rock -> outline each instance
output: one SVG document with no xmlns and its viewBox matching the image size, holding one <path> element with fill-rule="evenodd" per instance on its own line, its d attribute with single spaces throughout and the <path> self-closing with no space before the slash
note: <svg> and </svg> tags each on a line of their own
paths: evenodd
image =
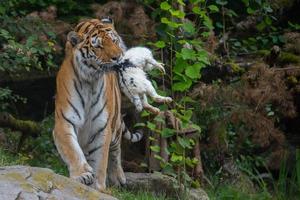
<svg viewBox="0 0 300 200">
<path fill-rule="evenodd" d="M 179 197 L 178 188 L 176 188 L 176 181 L 174 178 L 158 173 L 135 173 L 127 172 L 125 174 L 127 181 L 126 186 L 128 189 L 135 190 L 135 189 L 139 190 L 143 189 L 149 191 L 154 192 L 158 194 L 166 194 L 167 196 L 174 197 Z M 193 189 L 189 190 L 187 195 L 188 195 L 187 199 L 192 200 L 208 200 L 209 198 L 205 191 L 199 188 L 197 189 Z"/>
<path fill-rule="evenodd" d="M 122 2 L 116 1 L 110 1 L 105 4 L 101 5 L 96 3 L 91 5 L 91 8 L 94 12 L 96 17 L 99 18 L 110 16 L 114 20 L 114 24 L 118 32 L 125 42 L 128 47 L 139 45 L 150 41 L 154 41 L 156 38 L 155 28 L 155 24 L 145 12 L 143 6 L 136 3 L 132 1 L 126 1 Z"/>
<path fill-rule="evenodd" d="M 61 200 L 82 200 L 80 199 L 89 200 L 118 200 L 113 197 L 99 192 L 91 188 L 66 177 L 56 174 L 51 170 L 43 168 L 32 167 L 26 166 L 12 166 L 10 167 L 0 167 L 0 199 L 7 200 L 42 200 L 46 199 Z"/>
</svg>

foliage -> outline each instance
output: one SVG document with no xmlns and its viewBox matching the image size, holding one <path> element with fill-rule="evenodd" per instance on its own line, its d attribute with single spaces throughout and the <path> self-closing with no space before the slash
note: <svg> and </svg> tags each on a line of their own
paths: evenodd
<svg viewBox="0 0 300 200">
<path fill-rule="evenodd" d="M 186 104 L 186 103 L 192 100 L 187 96 L 182 94 L 186 93 L 201 77 L 201 70 L 210 64 L 208 53 L 204 48 L 202 43 L 199 38 L 208 36 L 210 32 L 213 28 L 211 19 L 207 16 L 211 12 L 215 12 L 216 8 L 212 6 L 207 10 L 201 6 L 204 2 L 196 1 L 190 1 L 193 12 L 201 22 L 195 24 L 191 21 L 185 21 L 186 14 L 184 9 L 187 5 L 182 1 L 161 1 L 151 16 L 162 23 L 156 28 L 160 39 L 151 45 L 164 52 L 162 60 L 164 60 L 169 70 L 167 80 L 164 80 L 168 86 L 164 86 L 164 91 L 167 91 L 167 95 L 172 95 L 176 102 L 172 107 L 172 112 L 181 122 L 181 126 L 184 128 L 191 126 L 199 130 L 201 128 L 192 122 L 193 109 Z M 161 151 L 165 151 L 171 159 L 165 160 L 157 154 L 156 157 L 160 162 L 164 172 L 172 176 L 177 178 L 179 189 L 183 189 L 180 186 L 190 187 L 193 181 L 189 174 L 187 168 L 191 169 L 200 161 L 190 155 L 195 144 L 194 139 L 188 138 L 178 135 L 175 129 L 169 128 L 160 129 L 155 125 L 159 122 L 164 123 L 159 117 L 155 118 L 147 122 L 146 127 L 154 133 L 159 135 L 164 138 L 171 138 L 167 150 L 161 150 L 159 146 L 151 146 L 152 151 L 158 153 Z M 145 4 L 155 4 L 155 1 L 144 1 Z M 161 109 L 167 109 L 163 105 Z M 165 88 L 172 88 L 169 91 Z M 199 30 L 203 30 L 200 35 Z M 149 140 L 155 140 L 153 137 Z M 183 190 L 181 194 L 185 192 Z"/>
<path fill-rule="evenodd" d="M 34 138 L 30 137 L 27 137 L 18 155 L 19 159 L 16 159 L 23 161 L 19 163 L 18 162 L 9 164 L 9 165 L 14 164 L 26 164 L 31 166 L 44 167 L 49 168 L 53 170 L 57 173 L 64 175 L 67 175 L 67 169 L 60 158 L 53 141 L 52 136 L 52 131 L 54 123 L 53 115 L 48 117 L 41 122 L 42 131 L 39 136 Z M 2 148 L 5 148 L 8 155 L 12 154 L 8 152 L 15 152 L 17 148 L 17 144 L 19 143 L 20 138 L 16 132 L 12 132 L 7 129 L 5 131 L 7 136 L 7 140 L 6 144 L 4 144 Z"/>
<path fill-rule="evenodd" d="M 25 164 L 24 160 L 21 155 L 15 155 L 17 154 L 10 153 L 2 148 L 0 148 L 0 166 L 4 166 L 17 165 L 23 165 Z"/>
<path fill-rule="evenodd" d="M 24 75 L 24 72 L 35 71 L 49 71 L 54 69 L 58 66 L 55 62 L 55 50 L 54 46 L 56 37 L 49 24 L 46 23 L 36 18 L 26 17 L 22 18 L 5 15 L 0 15 L 0 73 L 10 77 L 14 77 L 15 78 Z M 16 102 L 26 103 L 26 99 L 19 96 L 9 89 L 0 87 L 0 111 L 13 111 L 11 109 Z M 15 9 L 13 6 L 16 1 L 11 1 L 6 4 L 0 3 L 0 12 L 5 13 L 4 8 L 11 6 Z"/>
<path fill-rule="evenodd" d="M 92 0 L 62 0 L 64 1 L 58 0 L 2 0 L 0 4 L 0 14 L 11 16 L 23 16 L 31 12 L 45 10 L 47 7 L 52 6 L 56 6 L 58 11 L 57 11 L 59 16 L 67 18 L 71 15 L 72 15 L 71 21 L 76 21 L 78 20 L 80 16 L 87 15 L 89 16 L 91 12 L 90 11 L 89 4 L 86 3 L 93 3 L 96 1 Z M 77 12 L 77 15 L 73 14 Z"/>
<path fill-rule="evenodd" d="M 18 101 L 25 103 L 26 103 L 26 99 L 19 96 L 20 95 L 13 94 L 11 90 L 7 88 L 1 88 L 0 86 L 0 112 L 9 111 L 10 108 L 12 104 L 16 103 Z"/>
<path fill-rule="evenodd" d="M 252 200 L 271 200 L 272 198 L 269 193 L 264 192 L 264 191 L 253 194 L 252 195 L 251 191 L 241 191 L 240 188 L 235 187 L 237 186 L 227 185 L 220 185 L 217 190 L 209 190 L 208 193 L 210 199 L 215 200 L 224 200 L 228 199 L 233 200 L 245 200 L 243 199 Z"/>
<path fill-rule="evenodd" d="M 8 73 L 13 73 L 23 71 L 29 71 L 32 69 L 38 70 L 49 69 L 55 67 L 53 56 L 55 49 L 53 49 L 55 36 L 48 25 L 37 19 L 27 18 L 20 19 L 18 20 L 4 16 L 0 18 L 1 23 L 0 32 L 0 42 L 2 46 L 0 58 L 0 71 L 4 71 Z"/>
<path fill-rule="evenodd" d="M 23 150 L 25 150 L 26 154 L 30 156 L 28 163 L 33 166 L 37 166 L 46 167 L 52 169 L 57 173 L 65 175 L 67 175 L 67 169 L 60 158 L 60 156 L 57 151 L 53 141 L 52 132 L 54 125 L 54 120 L 53 116 L 48 116 L 50 117 L 46 118 L 41 122 L 42 126 L 42 131 L 40 136 L 36 138 L 28 138 L 28 141 L 23 146 Z"/>
</svg>

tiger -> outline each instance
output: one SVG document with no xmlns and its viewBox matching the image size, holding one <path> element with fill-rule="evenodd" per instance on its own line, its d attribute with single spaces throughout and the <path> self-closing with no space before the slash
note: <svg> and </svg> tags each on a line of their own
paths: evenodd
<svg viewBox="0 0 300 200">
<path fill-rule="evenodd" d="M 165 73 L 164 64 L 157 62 L 153 57 L 153 55 L 149 48 L 143 47 L 133 47 L 126 51 L 120 62 L 115 67 L 118 73 L 119 78 L 120 88 L 135 106 L 137 111 L 140 112 L 145 109 L 154 114 L 159 114 L 160 109 L 149 104 L 147 100 L 147 94 L 156 102 L 163 103 L 169 103 L 173 100 L 171 97 L 165 97 L 158 94 L 150 81 L 147 77 L 146 72 L 151 70 L 155 68 L 159 69 L 163 73 Z"/>
<path fill-rule="evenodd" d="M 120 38 L 110 24 L 106 24 L 97 19 L 93 19 L 78 24 L 75 29 L 68 33 L 65 50 L 65 57 L 56 77 L 55 120 L 53 134 L 54 142 L 59 153 L 66 164 L 71 178 L 87 185 L 90 185 L 100 191 L 105 191 L 106 187 L 106 179 L 113 185 L 125 185 L 126 179 L 121 164 L 121 154 L 120 141 L 125 128 L 122 119 L 120 110 L 121 106 L 121 95 L 116 74 L 111 68 L 117 63 L 123 53 L 120 42 Z"/>
</svg>

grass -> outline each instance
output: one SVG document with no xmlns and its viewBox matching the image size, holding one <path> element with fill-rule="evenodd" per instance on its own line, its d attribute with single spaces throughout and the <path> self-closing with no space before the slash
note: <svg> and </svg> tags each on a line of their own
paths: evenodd
<svg viewBox="0 0 300 200">
<path fill-rule="evenodd" d="M 270 200 L 275 199 L 267 192 L 261 191 L 263 192 L 258 192 L 254 194 L 252 192 L 248 192 L 239 188 L 235 187 L 237 186 L 229 185 L 222 185 L 217 188 L 218 189 L 212 190 L 207 190 L 207 192 L 211 200 Z"/>
<path fill-rule="evenodd" d="M 121 200 L 172 200 L 162 195 L 157 196 L 156 194 L 153 194 L 147 191 L 134 191 L 136 192 L 129 191 L 125 189 L 113 189 L 113 195 Z"/>
<path fill-rule="evenodd" d="M 0 149 L 0 166 L 4 166 L 19 165 L 26 165 L 24 159 L 19 155 L 15 155 L 6 151 L 1 148 Z"/>
</svg>

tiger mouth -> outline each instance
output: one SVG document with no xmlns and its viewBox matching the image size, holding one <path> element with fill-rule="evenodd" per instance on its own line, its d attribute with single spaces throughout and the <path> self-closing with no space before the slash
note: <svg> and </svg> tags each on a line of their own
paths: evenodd
<svg viewBox="0 0 300 200">
<path fill-rule="evenodd" d="M 106 72 L 111 71 L 113 70 L 115 65 L 117 65 L 117 63 L 115 62 L 104 62 L 106 63 L 101 63 L 98 68 L 97 71 L 98 72 Z"/>
</svg>

